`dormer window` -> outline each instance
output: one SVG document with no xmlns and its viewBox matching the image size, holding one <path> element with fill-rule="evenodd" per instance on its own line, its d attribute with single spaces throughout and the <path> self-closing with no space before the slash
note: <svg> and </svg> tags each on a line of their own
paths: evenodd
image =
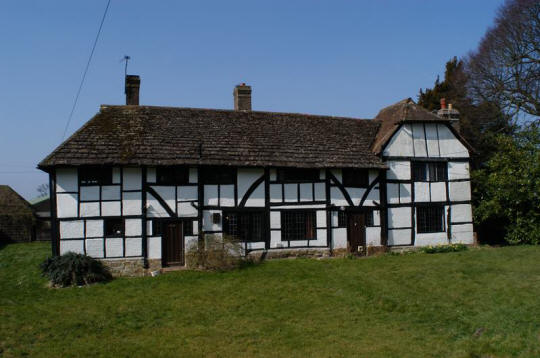
<svg viewBox="0 0 540 358">
<path fill-rule="evenodd" d="M 320 169 L 304 168 L 281 168 L 277 170 L 277 178 L 279 182 L 312 182 L 319 181 L 320 173 Z"/>
<path fill-rule="evenodd" d="M 369 186 L 369 171 L 366 169 L 347 168 L 342 170 L 343 176 L 343 185 L 347 187 L 354 187 L 365 188 Z"/>
<path fill-rule="evenodd" d="M 82 167 L 78 169 L 79 181 L 81 185 L 108 185 L 112 184 L 112 167 Z"/>
<path fill-rule="evenodd" d="M 181 185 L 189 183 L 189 169 L 186 167 L 156 167 L 156 183 L 159 185 Z"/>
</svg>

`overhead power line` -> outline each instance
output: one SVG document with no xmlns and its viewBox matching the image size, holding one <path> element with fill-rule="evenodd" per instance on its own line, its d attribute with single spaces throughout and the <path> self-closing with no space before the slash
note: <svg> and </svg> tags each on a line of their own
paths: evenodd
<svg viewBox="0 0 540 358">
<path fill-rule="evenodd" d="M 88 71 L 95 49 L 100 36 L 101 31 L 109 8 L 111 1 L 112 0 L 108 0 L 107 4 L 100 22 L 99 26 L 92 48 L 85 68 L 83 74 L 80 84 L 78 89 L 65 127 L 63 133 L 61 140 L 64 140 L 66 134 L 73 116 L 80 94 Z"/>
</svg>

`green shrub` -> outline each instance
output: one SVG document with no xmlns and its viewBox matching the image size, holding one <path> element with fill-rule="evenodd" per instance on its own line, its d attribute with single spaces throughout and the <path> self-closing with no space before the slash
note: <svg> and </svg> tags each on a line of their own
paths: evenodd
<svg viewBox="0 0 540 358">
<path fill-rule="evenodd" d="M 202 233 L 199 237 L 198 241 L 191 242 L 186 251 L 186 262 L 188 267 L 202 269 L 220 271 L 230 270 L 244 266 L 249 263 L 247 258 L 243 254 L 242 243 L 233 237 L 227 236 L 210 235 Z"/>
<path fill-rule="evenodd" d="M 69 252 L 59 256 L 47 258 L 40 266 L 43 276 L 47 277 L 51 282 L 53 286 L 60 287 L 64 287 L 76 285 L 86 285 L 99 282 L 103 282 L 111 280 L 112 276 L 107 267 L 102 262 L 85 255 Z"/>
<path fill-rule="evenodd" d="M 467 250 L 467 246 L 463 244 L 451 244 L 449 245 L 438 245 L 434 246 L 430 245 L 425 247 L 422 247 L 421 250 L 422 252 L 430 254 L 437 253 L 441 253 L 454 252 Z"/>
</svg>

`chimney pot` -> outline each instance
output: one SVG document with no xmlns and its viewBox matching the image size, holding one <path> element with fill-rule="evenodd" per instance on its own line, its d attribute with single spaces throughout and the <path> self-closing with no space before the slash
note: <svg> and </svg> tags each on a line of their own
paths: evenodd
<svg viewBox="0 0 540 358">
<path fill-rule="evenodd" d="M 140 76 L 136 75 L 126 75 L 125 82 L 126 105 L 139 105 Z"/>
<path fill-rule="evenodd" d="M 246 85 L 244 82 L 239 85 L 235 86 L 233 93 L 234 99 L 234 109 L 240 111 L 251 111 L 252 108 L 251 103 L 251 86 Z"/>
</svg>

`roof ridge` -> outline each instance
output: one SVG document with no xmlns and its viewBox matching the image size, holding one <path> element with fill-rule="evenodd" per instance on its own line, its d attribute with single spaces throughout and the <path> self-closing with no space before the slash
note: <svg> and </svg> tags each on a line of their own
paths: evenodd
<svg viewBox="0 0 540 358">
<path fill-rule="evenodd" d="M 207 108 L 189 107 L 160 106 L 150 105 L 113 105 L 103 104 L 100 106 L 100 110 L 115 109 L 142 109 L 146 108 L 153 109 L 162 109 L 185 110 L 208 111 L 220 112 L 233 113 L 247 113 L 264 114 L 287 115 L 294 115 L 308 117 L 321 117 L 335 119 L 348 119 L 366 121 L 373 121 L 375 118 L 366 118 L 343 116 L 338 116 L 319 114 L 308 113 L 290 112 L 259 111 L 259 110 L 244 111 L 240 111 L 232 109 Z"/>
</svg>

